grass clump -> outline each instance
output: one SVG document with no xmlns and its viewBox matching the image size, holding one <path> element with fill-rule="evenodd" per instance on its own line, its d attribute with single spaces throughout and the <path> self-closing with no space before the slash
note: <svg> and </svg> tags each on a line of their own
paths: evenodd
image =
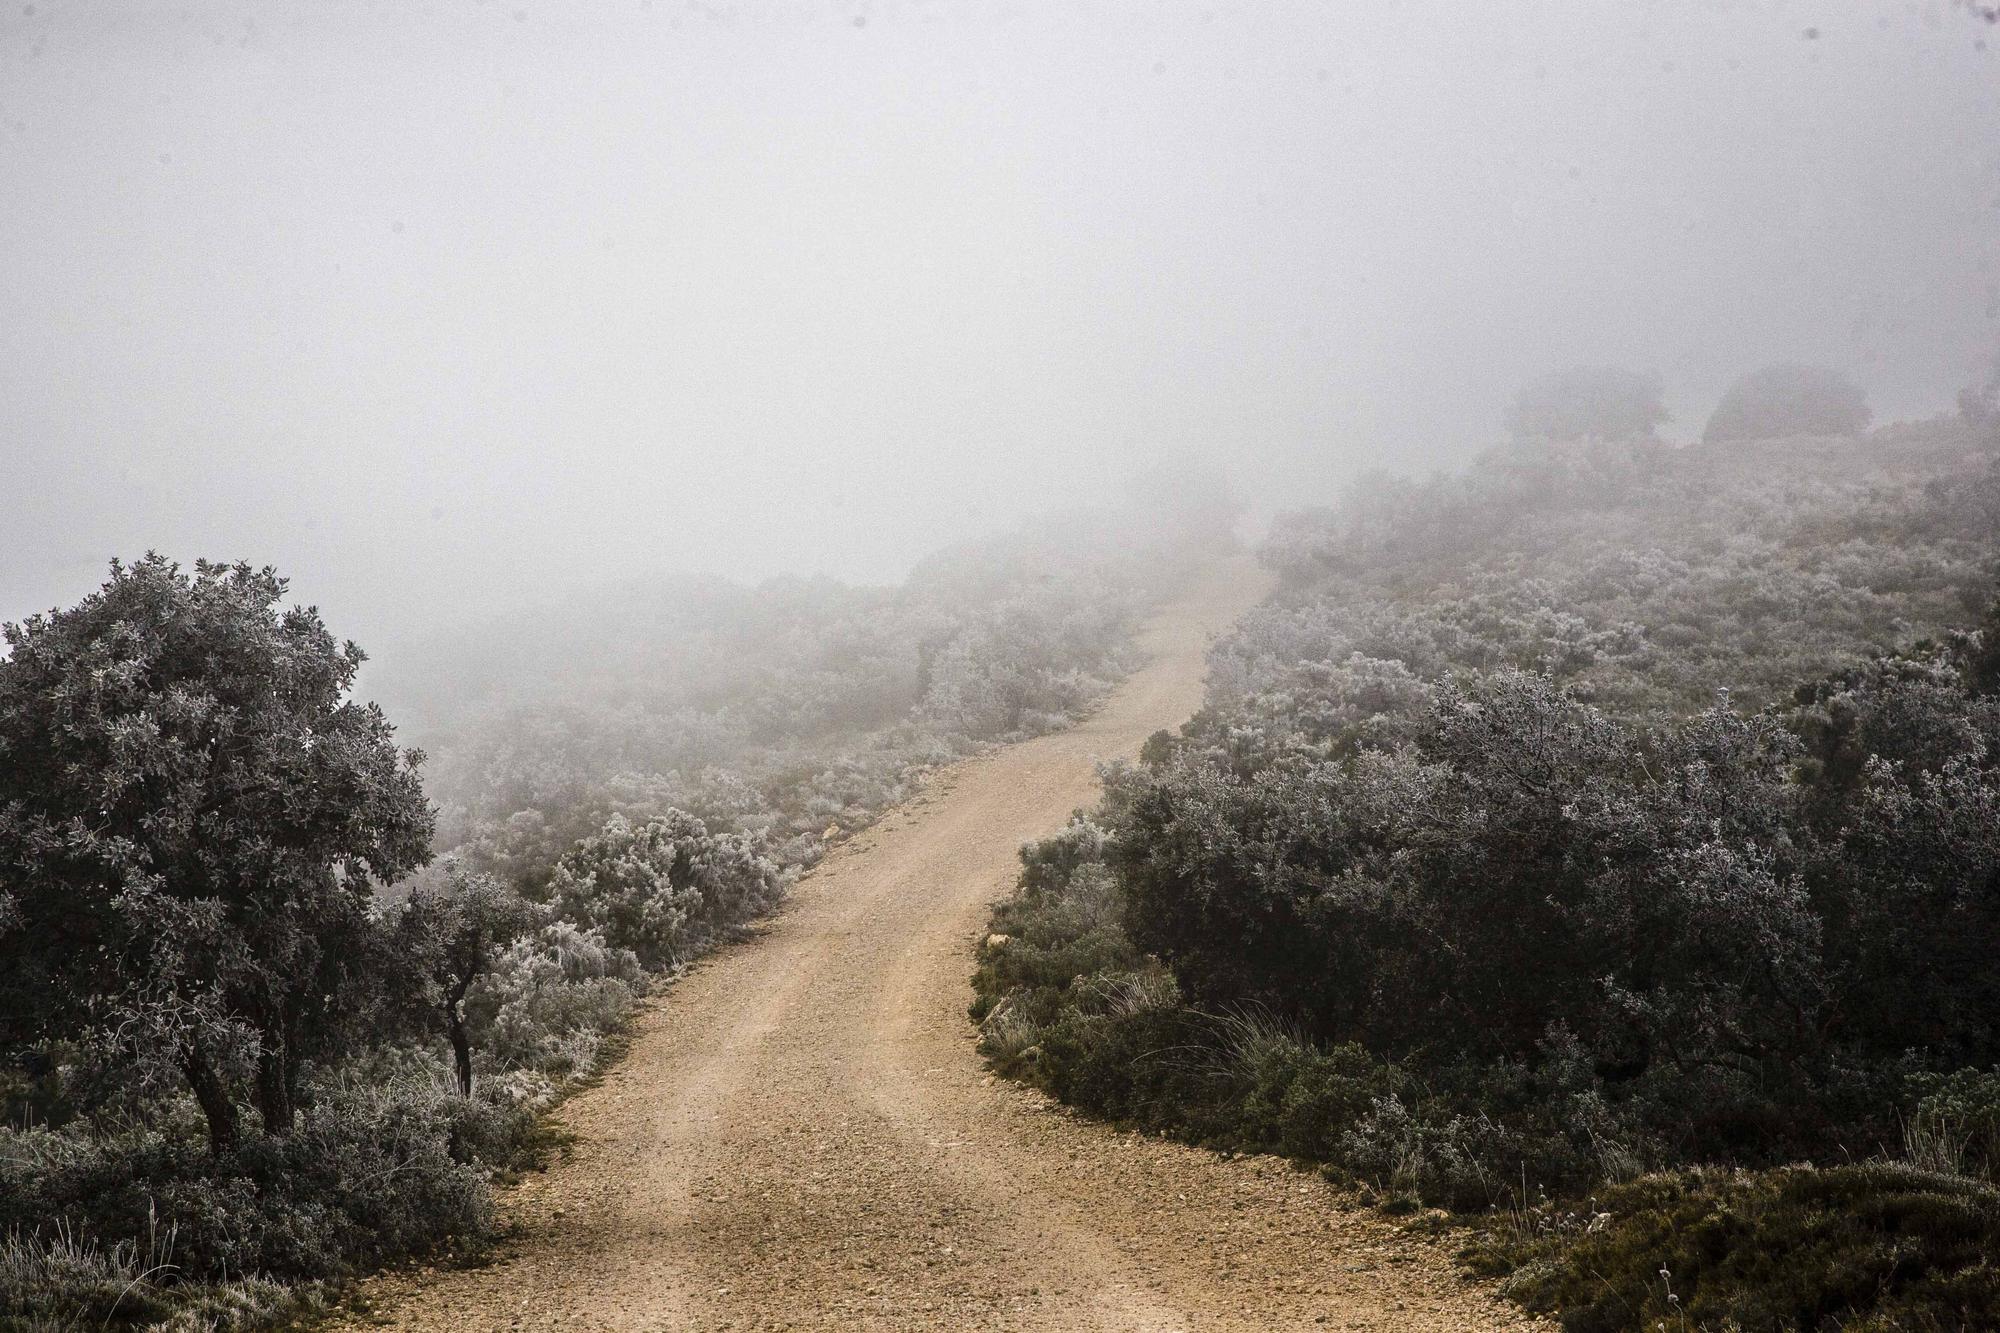
<svg viewBox="0 0 2000 1333">
<path fill-rule="evenodd" d="M 38 1232 L 11 1232 L 0 1237 L 0 1328 L 19 1333 L 66 1333 L 120 1327 L 151 1327 L 166 1333 L 232 1333 L 236 1330 L 270 1327 L 326 1308 L 321 1290 L 314 1284 L 287 1284 L 261 1277 L 182 1282 L 173 1229 L 109 1246 L 98 1245 L 60 1225 Z"/>
</svg>

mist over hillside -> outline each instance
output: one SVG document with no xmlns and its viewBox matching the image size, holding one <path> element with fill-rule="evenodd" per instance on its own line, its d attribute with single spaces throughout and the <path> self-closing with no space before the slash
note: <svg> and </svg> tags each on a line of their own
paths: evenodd
<svg viewBox="0 0 2000 1333">
<path fill-rule="evenodd" d="M 1070 5 L 1030 15 L 1004 4 L 421 4 L 383 8 L 57 0 L 0 14 L 0 246 L 0 457 L 17 504 L 0 536 L 0 617 L 66 604 L 95 586 L 112 554 L 269 560 L 379 658 L 423 631 L 592 583 L 679 573 L 896 580 L 929 551 L 1046 509 L 1115 500 L 1132 471 L 1190 453 L 1226 463 L 1259 513 L 1332 498 L 1357 470 L 1450 465 L 1484 444 L 1518 384 L 1567 364 L 1626 364 L 1664 377 L 1671 438 L 1690 439 L 1736 374 L 1772 360 L 1829 364 L 1857 376 L 1886 420 L 1936 412 L 2000 350 L 2000 115 L 1990 26 L 1966 5 L 1509 3 L 1497 6 Z"/>
</svg>

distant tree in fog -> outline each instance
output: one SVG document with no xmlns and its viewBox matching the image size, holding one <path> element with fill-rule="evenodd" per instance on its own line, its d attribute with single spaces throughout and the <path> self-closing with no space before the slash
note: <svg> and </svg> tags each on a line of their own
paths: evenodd
<svg viewBox="0 0 2000 1333">
<path fill-rule="evenodd" d="M 1842 372 L 1824 367 L 1785 363 L 1765 367 L 1740 377 L 1723 396 L 1704 429 L 1703 440 L 1709 442 L 1806 436 L 1854 435 L 1865 428 L 1872 416 L 1864 391 Z"/>
<path fill-rule="evenodd" d="M 1505 416 L 1510 435 L 1520 441 L 1611 441 L 1650 437 L 1670 416 L 1663 403 L 1663 388 L 1657 376 L 1609 366 L 1583 366 L 1556 372 L 1531 383 L 1518 392 Z"/>
<path fill-rule="evenodd" d="M 1968 426 L 2000 438 L 2000 358 L 1996 358 L 1991 372 L 1981 385 L 1962 388 L 1958 395 L 1957 404 L 1960 417 Z"/>
<path fill-rule="evenodd" d="M 254 1065 L 255 1100 L 268 1133 L 288 1133 L 303 1063 L 344 1049 L 390 973 L 371 909 L 371 881 L 396 879 L 428 859 L 433 817 L 417 776 L 418 754 L 398 748 L 381 710 L 347 698 L 363 653 L 331 637 L 313 609 L 282 606 L 287 584 L 273 570 L 198 562 L 192 575 L 156 555 L 131 566 L 114 564 L 109 582 L 76 606 L 4 627 L 11 655 L 0 663 L 0 878 L 10 902 L 0 917 L 0 1041 L 87 1040 L 185 1077 L 207 1118 L 212 1148 L 228 1150 L 239 1133 L 229 1068 Z"/>
</svg>

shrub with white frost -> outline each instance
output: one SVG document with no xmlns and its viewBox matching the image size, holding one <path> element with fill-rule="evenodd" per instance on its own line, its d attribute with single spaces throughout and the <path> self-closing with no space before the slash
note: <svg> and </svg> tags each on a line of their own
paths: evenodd
<svg viewBox="0 0 2000 1333">
<path fill-rule="evenodd" d="M 782 896 L 785 881 L 778 868 L 742 835 L 711 832 L 702 821 L 678 809 L 637 823 L 621 815 L 613 815 L 598 833 L 579 842 L 558 861 L 548 891 L 561 914 L 582 926 L 597 929 L 611 946 L 630 950 L 647 966 L 675 967 L 701 953 L 737 927 L 774 906 Z"/>
<path fill-rule="evenodd" d="M 558 1079 L 590 1073 L 603 1037 L 621 1026 L 647 985 L 638 959 L 630 950 L 608 946 L 601 932 L 559 919 L 509 945 L 466 998 L 467 1020 L 483 1063 L 494 1069 L 535 1071 Z"/>
</svg>

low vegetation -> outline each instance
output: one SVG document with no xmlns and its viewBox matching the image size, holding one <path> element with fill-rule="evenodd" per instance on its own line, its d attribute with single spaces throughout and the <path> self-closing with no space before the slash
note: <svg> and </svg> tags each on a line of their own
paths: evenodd
<svg viewBox="0 0 2000 1333">
<path fill-rule="evenodd" d="M 1285 578 L 1281 592 L 1214 649 L 1208 704 L 1180 733 L 1156 736 L 1139 767 L 1111 771 L 1103 806 L 1026 852 L 1019 894 L 999 907 L 979 959 L 973 1012 L 994 1065 L 1093 1113 L 1202 1144 L 1314 1162 L 1399 1207 L 1436 1203 L 1484 1221 L 1476 1262 L 1573 1328 L 1972 1328 L 1999 1325 L 1994 1130 L 2000 1118 L 2000 679 L 2000 437 L 1969 415 L 1849 437 L 1670 448 L 1649 438 L 1523 437 L 1454 478 L 1364 486 L 1340 508 L 1290 516 L 1263 553 Z"/>
<path fill-rule="evenodd" d="M 1836 1328 L 1846 1330 L 1963 1330 L 1991 1327 L 2000 1306 L 2000 1188 L 1987 1181 L 1890 1161 L 1819 1166 L 1794 1165 L 1758 1172 L 1717 1168 L 1660 1172 L 1608 1187 L 1576 1208 L 1543 1207 L 1488 1233 L 1473 1250 L 1474 1268 L 1501 1276 L 1507 1293 L 1535 1311 L 1559 1311 L 1566 1329 L 1607 1333 L 1625 1329 Z"/>
<path fill-rule="evenodd" d="M 315 1309 L 349 1276 L 386 1262 L 475 1252 L 494 1224 L 493 1182 L 539 1161 L 550 1145 L 540 1113 L 600 1068 L 645 993 L 774 908 L 830 841 L 868 822 L 930 768 L 993 741 L 1059 727 L 1089 708 L 1128 665 L 1133 619 L 1227 531 L 1193 506 L 1156 524 L 1100 515 L 1075 540 L 1032 531 L 939 557 L 898 590 L 796 582 L 686 586 L 582 607 L 553 639 L 514 623 L 464 635 L 385 678 L 377 691 L 416 717 L 430 757 L 402 746 L 383 709 L 353 698 L 361 652 L 337 641 L 271 570 L 143 559 L 77 606 L 9 626 L 0 672 L 0 1238 L 0 1327 L 253 1328 Z"/>
</svg>

